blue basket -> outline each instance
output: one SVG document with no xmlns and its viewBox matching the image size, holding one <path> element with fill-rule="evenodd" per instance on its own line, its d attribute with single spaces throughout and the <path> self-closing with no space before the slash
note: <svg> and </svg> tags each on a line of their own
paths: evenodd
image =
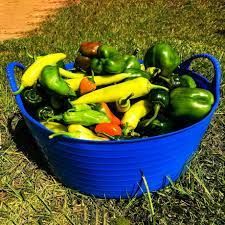
<svg viewBox="0 0 225 225">
<path fill-rule="evenodd" d="M 140 139 L 101 142 L 75 139 L 64 137 L 57 138 L 49 140 L 48 136 L 52 133 L 36 120 L 29 115 L 24 106 L 20 94 L 15 97 L 17 103 L 25 121 L 28 127 L 44 155 L 47 159 L 50 167 L 56 177 L 65 185 L 86 194 L 104 198 L 126 198 L 134 196 L 139 196 L 146 192 L 146 188 L 143 182 L 142 176 L 146 177 L 150 191 L 156 191 L 163 188 L 169 184 L 168 176 L 173 181 L 177 180 L 196 151 L 209 125 L 213 115 L 219 103 L 220 95 L 220 88 L 221 72 L 220 65 L 216 58 L 208 54 L 199 54 L 193 56 L 181 64 L 178 70 L 180 74 L 189 74 L 195 79 L 199 86 L 212 91 L 215 97 L 215 102 L 209 114 L 200 121 L 190 126 L 180 130 L 166 134 L 157 136 Z M 211 83 L 204 77 L 190 70 L 190 63 L 197 58 L 206 58 L 210 60 L 214 67 L 214 77 Z M 16 91 L 18 88 L 16 84 L 14 71 L 15 67 L 26 69 L 23 65 L 17 62 L 12 62 L 7 65 L 7 75 L 12 91 Z M 67 69 L 74 65 L 67 64 Z"/>
</svg>

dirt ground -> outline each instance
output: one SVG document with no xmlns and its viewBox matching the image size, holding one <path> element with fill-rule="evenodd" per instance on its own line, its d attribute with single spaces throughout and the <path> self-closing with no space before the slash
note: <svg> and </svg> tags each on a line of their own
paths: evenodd
<svg viewBox="0 0 225 225">
<path fill-rule="evenodd" d="M 45 19 L 47 15 L 54 14 L 55 10 L 62 6 L 68 2 L 67 0 L 13 0 L 0 0 L 0 41 L 1 41 L 13 38 L 18 38 L 24 35 L 24 33 L 33 29 L 37 27 L 41 21 Z M 70 3 L 79 3 L 79 0 L 74 0 Z"/>
</svg>

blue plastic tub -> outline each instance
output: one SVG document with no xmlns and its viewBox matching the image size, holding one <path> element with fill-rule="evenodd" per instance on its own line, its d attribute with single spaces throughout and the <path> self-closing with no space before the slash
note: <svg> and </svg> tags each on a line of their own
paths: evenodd
<svg viewBox="0 0 225 225">
<path fill-rule="evenodd" d="M 169 184 L 168 176 L 172 181 L 176 181 L 185 169 L 185 165 L 189 162 L 196 151 L 209 125 L 213 115 L 219 103 L 220 95 L 220 88 L 221 72 L 220 65 L 216 58 L 208 54 L 199 54 L 192 57 L 180 65 L 178 72 L 181 74 L 187 73 L 191 75 L 201 87 L 212 91 L 215 97 L 215 102 L 209 114 L 203 119 L 195 124 L 175 132 L 157 136 L 140 139 L 117 141 L 112 141 L 100 142 L 67 138 L 68 137 L 61 137 L 50 140 L 47 137 L 52 133 L 28 114 L 22 102 L 20 94 L 15 97 L 17 103 L 25 121 L 32 134 L 44 155 L 48 159 L 49 166 L 56 177 L 65 185 L 88 195 L 92 195 L 103 198 L 125 198 L 142 195 L 146 188 L 142 181 L 142 175 L 144 175 L 152 192 L 163 188 Z M 190 70 L 190 63 L 197 58 L 206 58 L 210 60 L 214 68 L 214 77 L 211 84 L 205 77 Z M 17 62 L 10 62 L 6 69 L 8 78 L 12 91 L 18 90 L 15 80 L 15 75 L 14 71 L 15 67 L 26 69 L 23 65 Z M 74 65 L 68 64 L 67 69 Z"/>
</svg>

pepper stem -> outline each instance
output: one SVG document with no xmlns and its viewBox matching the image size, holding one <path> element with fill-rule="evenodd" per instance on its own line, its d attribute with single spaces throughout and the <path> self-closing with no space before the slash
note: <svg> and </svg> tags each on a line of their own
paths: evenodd
<svg viewBox="0 0 225 225">
<path fill-rule="evenodd" d="M 47 119 L 47 122 L 51 121 L 56 120 L 58 121 L 63 119 L 63 115 L 56 115 L 54 116 L 53 116 Z"/>
<path fill-rule="evenodd" d="M 167 78 L 163 76 L 159 76 L 159 78 L 163 80 L 169 84 L 170 84 L 170 82 L 169 78 Z"/>
<path fill-rule="evenodd" d="M 21 85 L 17 91 L 13 92 L 14 95 L 20 94 L 24 89 L 25 88 L 21 83 Z"/>
<path fill-rule="evenodd" d="M 95 75 L 93 70 L 91 70 L 91 77 L 87 78 L 94 83 L 95 83 L 94 76 Z"/>
<path fill-rule="evenodd" d="M 127 101 L 134 95 L 132 92 L 131 94 L 126 97 L 127 98 L 122 98 L 119 100 L 119 104 L 123 105 L 127 105 Z"/>
<path fill-rule="evenodd" d="M 167 91 L 169 91 L 169 89 L 163 86 L 159 85 L 152 84 L 151 90 L 152 89 L 163 89 Z"/>
<path fill-rule="evenodd" d="M 149 119 L 147 119 L 141 122 L 140 125 L 140 126 L 144 126 L 145 127 L 150 126 L 148 125 L 152 123 L 151 122 L 157 118 L 159 111 L 161 107 L 161 105 L 159 104 L 155 104 L 154 107 L 154 115 Z"/>
</svg>

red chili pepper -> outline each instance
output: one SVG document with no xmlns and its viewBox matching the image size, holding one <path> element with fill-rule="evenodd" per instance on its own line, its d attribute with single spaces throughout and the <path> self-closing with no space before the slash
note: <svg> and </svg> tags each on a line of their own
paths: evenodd
<svg viewBox="0 0 225 225">
<path fill-rule="evenodd" d="M 96 89 L 96 85 L 92 80 L 87 77 L 85 77 L 81 80 L 80 84 L 79 89 L 81 95 L 82 95 L 95 90 Z"/>
<path fill-rule="evenodd" d="M 102 102 L 104 103 L 101 103 L 102 112 L 103 111 L 104 111 L 110 120 L 112 124 L 120 125 L 121 124 L 121 120 L 117 117 L 115 116 L 106 103 Z"/>
<path fill-rule="evenodd" d="M 121 136 L 122 134 L 122 130 L 120 126 L 116 124 L 110 123 L 100 123 L 102 124 L 97 124 L 95 128 L 95 132 L 98 134 L 100 134 L 104 136 L 104 132 L 106 135 L 115 136 Z"/>
</svg>

